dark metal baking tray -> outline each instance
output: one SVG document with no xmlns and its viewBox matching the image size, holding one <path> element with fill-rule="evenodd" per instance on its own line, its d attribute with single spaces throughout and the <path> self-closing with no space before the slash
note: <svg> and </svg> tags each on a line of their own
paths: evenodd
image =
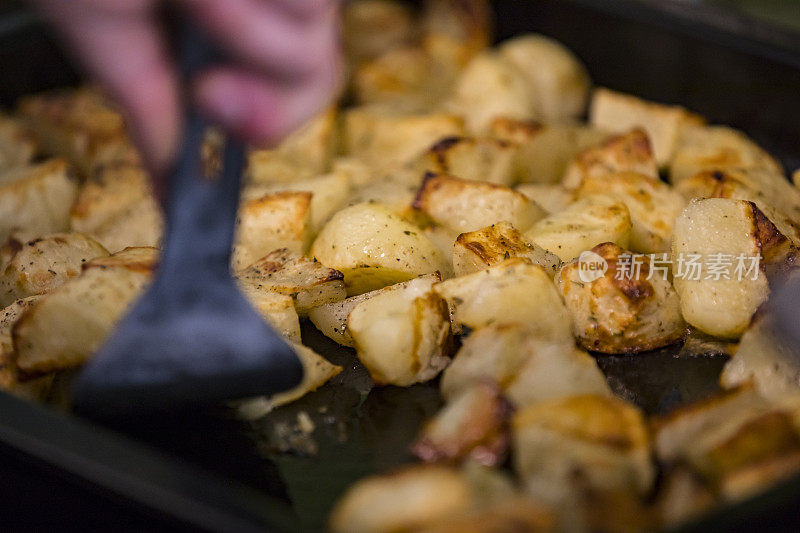
<svg viewBox="0 0 800 533">
<path fill-rule="evenodd" d="M 156 525 L 173 529 L 310 531 L 320 529 L 334 500 L 355 479 L 411 460 L 407 449 L 420 424 L 441 406 L 435 382 L 404 389 L 390 387 L 371 389 L 369 378 L 350 350 L 342 349 L 305 324 L 303 340 L 346 370 L 318 391 L 254 424 L 239 423 L 226 408 L 113 421 L 103 426 L 0 394 L 0 478 L 11 469 L 90 500 L 106 525 L 126 520 L 124 529 L 151 529 Z M 652 0 L 534 0 L 494 2 L 498 39 L 533 30 L 559 39 L 585 61 L 596 83 L 656 100 L 684 105 L 717 122 L 741 128 L 779 156 L 789 171 L 800 167 L 800 36 L 781 29 L 693 4 Z M 598 356 L 598 362 L 615 390 L 650 413 L 662 412 L 713 393 L 726 355 L 709 350 L 670 348 L 634 356 Z M 0 105 L 10 106 L 22 94 L 79 82 L 79 76 L 38 21 L 13 1 L 0 5 Z M 753 499 L 717 511 L 682 529 L 686 531 L 800 530 L 800 476 L 779 484 Z M 59 511 L 44 505 L 34 511 L 42 521 L 17 524 L 16 531 L 40 522 L 58 528 Z M 310 437 L 296 430 L 297 413 L 305 410 L 317 427 Z M 0 499 L 0 521 L 6 508 L 22 505 L 20 501 Z"/>
</svg>

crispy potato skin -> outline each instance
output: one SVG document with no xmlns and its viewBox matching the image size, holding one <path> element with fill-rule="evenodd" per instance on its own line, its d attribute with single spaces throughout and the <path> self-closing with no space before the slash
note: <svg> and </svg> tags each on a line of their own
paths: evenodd
<svg viewBox="0 0 800 533">
<path fill-rule="evenodd" d="M 585 179 L 576 193 L 577 198 L 600 194 L 605 194 L 624 203 L 630 213 L 631 225 L 630 250 L 647 254 L 654 253 L 669 252 L 671 244 L 673 224 L 687 203 L 680 194 L 665 183 L 637 173 L 626 172 L 611 174 L 601 177 L 590 177 Z"/>
<path fill-rule="evenodd" d="M 238 283 L 246 285 L 257 291 L 268 291 L 286 295 L 291 297 L 300 316 L 307 316 L 310 309 L 318 306 L 343 300 L 346 296 L 343 274 L 336 270 L 328 268 L 313 260 L 293 253 L 287 249 L 278 249 L 270 253 L 237 274 Z"/>
<path fill-rule="evenodd" d="M 413 207 L 423 213 L 436 223 L 455 231 L 465 232 L 474 231 L 501 221 L 508 221 L 515 227 L 523 231 L 545 216 L 544 210 L 524 195 L 510 188 L 494 184 L 460 179 L 453 176 L 428 173 L 425 177 L 414 200 Z"/>
<path fill-rule="evenodd" d="M 565 172 L 562 185 L 573 190 L 579 187 L 584 179 L 591 177 L 600 177 L 618 172 L 635 172 L 651 178 L 655 180 L 659 179 L 658 171 L 648 136 L 641 128 L 634 128 L 628 132 L 609 137 L 597 146 L 588 148 L 577 154 Z"/>
<path fill-rule="evenodd" d="M 691 202 L 676 221 L 673 239 L 672 253 L 673 259 L 690 254 L 700 254 L 703 264 L 710 262 L 710 254 L 723 253 L 736 257 L 767 257 L 769 250 L 769 242 L 775 239 L 774 226 L 765 223 L 754 203 L 745 201 L 713 198 Z M 724 338 L 738 338 L 744 332 L 757 308 L 765 301 L 770 292 L 763 259 L 756 272 L 740 280 L 733 270 L 729 273 L 729 279 L 707 279 L 707 273 L 703 272 L 699 280 L 689 275 L 675 275 L 674 286 L 680 298 L 682 315 L 688 323 L 709 334 Z"/>
<path fill-rule="evenodd" d="M 512 185 L 517 179 L 516 157 L 517 153 L 517 144 L 493 138 L 459 137 L 447 137 L 438 141 L 426 151 L 414 165 L 421 177 L 427 172 L 452 175 L 466 180 L 481 181 L 507 186 Z"/>
<path fill-rule="evenodd" d="M 472 273 L 498 264 L 512 257 L 519 257 L 526 258 L 535 264 L 542 266 L 549 275 L 553 275 L 562 263 L 558 257 L 540 247 L 525 240 L 520 232 L 509 223 L 504 221 L 479 230 L 460 234 L 456 239 L 453 250 L 453 262 L 455 275 L 460 276 Z"/>
<path fill-rule="evenodd" d="M 25 311 L 33 306 L 38 300 L 40 296 L 31 296 L 26 298 L 17 300 L 4 308 L 0 314 L 0 390 L 28 399 L 44 400 L 53 382 L 53 376 L 48 375 L 22 382 L 20 380 L 16 354 L 11 333 L 13 327 Z"/>
<path fill-rule="evenodd" d="M 438 271 L 445 276 L 451 275 L 452 269 L 449 261 L 434 244 L 423 235 L 420 229 L 404 220 L 388 208 L 379 204 L 361 203 L 346 208 L 336 214 L 320 233 L 312 245 L 310 255 L 322 263 L 343 273 L 348 295 L 360 294 L 422 275 Z"/>
<path fill-rule="evenodd" d="M 97 257 L 109 255 L 106 249 L 87 235 L 76 233 L 57 233 L 22 243 L 11 236 L 0 251 L 0 305 L 7 306 L 17 299 L 48 292 L 74 277 L 78 276 L 84 263 Z"/>
<path fill-rule="evenodd" d="M 582 281 L 580 275 L 580 262 L 576 260 L 562 267 L 556 276 L 555 282 L 567 308 L 571 312 L 576 336 L 580 345 L 585 349 L 605 353 L 633 353 L 650 350 L 676 342 L 686 333 L 686 325 L 681 315 L 679 298 L 666 275 L 656 272 L 651 276 L 651 265 L 649 256 L 643 257 L 640 273 L 627 271 L 620 261 L 620 256 L 631 253 L 612 243 L 603 243 L 590 250 L 607 262 L 608 269 L 600 278 L 589 282 Z M 632 274 L 631 279 L 627 279 L 628 272 Z"/>
<path fill-rule="evenodd" d="M 687 127 L 701 125 L 705 122 L 703 118 L 679 106 L 672 106 L 651 102 L 626 94 L 600 87 L 593 90 L 588 121 L 593 126 L 614 133 L 622 133 L 636 127 L 642 128 L 646 132 L 652 143 L 654 156 L 659 166 L 665 166 L 671 159 L 682 130 Z"/>
<path fill-rule="evenodd" d="M 0 112 L 0 173 L 12 168 L 29 164 L 33 158 L 36 148 L 36 144 L 31 132 L 24 127 L 18 120 L 11 118 Z"/>
</svg>

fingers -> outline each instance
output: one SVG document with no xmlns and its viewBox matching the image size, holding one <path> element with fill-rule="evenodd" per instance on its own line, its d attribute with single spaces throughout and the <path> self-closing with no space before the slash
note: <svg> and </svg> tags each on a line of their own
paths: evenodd
<svg viewBox="0 0 800 533">
<path fill-rule="evenodd" d="M 118 101 L 123 109 L 134 136 L 151 168 L 157 171 L 163 170 L 170 163 L 176 147 L 180 121 L 177 83 L 162 36 L 152 10 L 152 2 L 145 0 L 72 0 L 68 2 L 51 2 L 39 0 L 44 12 L 64 36 L 89 73 L 106 87 L 114 99 Z"/>
<path fill-rule="evenodd" d="M 184 4 L 213 39 L 228 51 L 236 60 L 272 77 L 291 80 L 314 75 L 322 61 L 336 41 L 337 32 L 335 4 L 325 1 L 298 0 L 293 7 L 287 0 L 183 0 Z M 321 7 L 310 8 L 311 4 Z"/>
<path fill-rule="evenodd" d="M 264 144 L 273 144 L 312 116 L 332 99 L 338 87 L 341 69 L 338 42 L 338 22 L 337 3 L 329 0 L 210 0 L 184 0 L 212 36 L 233 52 L 235 59 L 245 58 L 246 65 L 221 68 L 207 73 L 198 80 L 195 87 L 198 104 L 204 112 L 227 128 L 248 140 Z"/>
<path fill-rule="evenodd" d="M 273 145 L 313 116 L 332 100 L 337 91 L 339 79 L 338 65 L 333 64 L 306 83 L 288 86 L 246 70 L 231 68 L 216 69 L 203 75 L 195 84 L 195 93 L 198 105 L 209 116 L 240 137 L 265 145 Z"/>
</svg>

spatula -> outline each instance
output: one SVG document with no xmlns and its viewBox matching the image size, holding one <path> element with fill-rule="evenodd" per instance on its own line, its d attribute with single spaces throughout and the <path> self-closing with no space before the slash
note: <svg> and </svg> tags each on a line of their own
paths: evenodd
<svg viewBox="0 0 800 533">
<path fill-rule="evenodd" d="M 292 350 L 255 311 L 237 288 L 229 267 L 245 148 L 240 141 L 229 139 L 225 145 L 222 170 L 218 177 L 205 177 L 200 157 L 200 147 L 207 124 L 196 111 L 187 106 L 184 142 L 170 184 L 166 214 L 166 230 L 160 264 L 152 284 L 77 378 L 73 391 L 73 404 L 79 412 L 99 417 L 138 413 L 151 410 L 179 408 L 283 391 L 297 384 L 303 376 L 302 366 Z M 208 65 L 211 52 L 200 34 L 186 24 L 181 30 L 180 51 L 184 81 Z"/>
</svg>

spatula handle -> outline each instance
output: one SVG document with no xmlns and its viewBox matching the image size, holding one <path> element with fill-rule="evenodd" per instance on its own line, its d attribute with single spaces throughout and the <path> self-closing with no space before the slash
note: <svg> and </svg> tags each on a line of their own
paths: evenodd
<svg viewBox="0 0 800 533">
<path fill-rule="evenodd" d="M 221 174 L 208 176 L 201 157 L 201 149 L 206 129 L 209 125 L 191 105 L 186 105 L 183 142 L 168 189 L 167 222 L 162 268 L 184 268 L 187 261 L 200 261 L 209 268 L 228 269 L 233 241 L 241 178 L 245 157 L 243 144 L 239 140 L 228 138 L 224 149 Z M 179 51 L 184 87 L 199 72 L 210 65 L 214 58 L 213 49 L 195 27 L 184 21 L 180 26 Z"/>
</svg>

